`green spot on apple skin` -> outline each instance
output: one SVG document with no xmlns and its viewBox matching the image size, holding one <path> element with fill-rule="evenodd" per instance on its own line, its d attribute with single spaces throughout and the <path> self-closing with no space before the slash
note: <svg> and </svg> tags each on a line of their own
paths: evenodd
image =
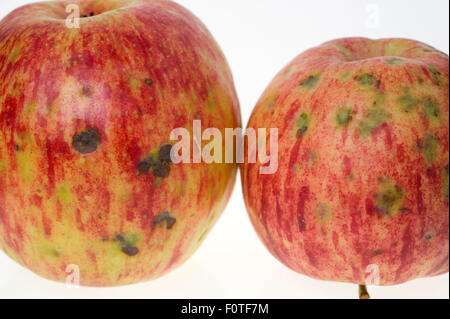
<svg viewBox="0 0 450 319">
<path fill-rule="evenodd" d="M 172 229 L 176 222 L 177 221 L 176 218 L 172 217 L 170 213 L 167 211 L 164 212 L 155 217 L 154 221 L 154 225 L 160 225 L 164 223 L 165 222 L 168 230 Z"/>
<path fill-rule="evenodd" d="M 307 131 L 308 130 L 310 121 L 309 116 L 307 113 L 302 113 L 298 120 L 296 125 L 297 129 L 297 138 L 299 138 L 303 136 Z"/>
<path fill-rule="evenodd" d="M 407 91 L 405 91 L 405 94 L 399 97 L 397 101 L 401 108 L 404 112 L 408 113 L 412 111 L 417 108 L 418 104 L 419 104 L 417 100 Z"/>
<path fill-rule="evenodd" d="M 87 130 L 74 135 L 73 137 L 72 146 L 75 150 L 82 154 L 88 154 L 92 153 L 96 151 L 101 142 L 101 136 L 99 132 L 96 128 L 91 128 Z"/>
<path fill-rule="evenodd" d="M 435 160 L 437 156 L 438 150 L 438 139 L 435 135 L 431 134 L 428 134 L 426 138 L 421 141 L 419 147 L 425 158 L 428 166 L 431 166 L 432 164 Z"/>
<path fill-rule="evenodd" d="M 433 80 L 433 81 L 436 85 L 440 85 L 441 77 L 441 73 L 435 66 L 429 65 L 428 68 L 431 73 Z"/>
<path fill-rule="evenodd" d="M 387 59 L 387 64 L 392 65 L 399 64 L 397 63 L 402 63 L 404 60 L 400 58 L 396 58 L 397 57 L 393 58 L 392 58 L 388 60 Z"/>
<path fill-rule="evenodd" d="M 171 169 L 170 165 L 171 163 L 171 155 L 172 145 L 168 143 L 161 145 L 160 150 L 155 150 L 147 157 L 141 160 L 138 164 L 137 171 L 138 175 L 145 175 L 151 171 L 156 178 L 160 178 L 164 179 L 169 177 Z"/>
<path fill-rule="evenodd" d="M 362 74 L 356 77 L 355 79 L 360 85 L 365 86 L 374 86 L 379 87 L 380 83 L 379 79 L 378 81 L 372 74 L 365 73 L 367 74 Z"/>
<path fill-rule="evenodd" d="M 271 98 L 267 104 L 266 109 L 266 111 L 268 111 L 272 108 L 276 101 L 276 98 L 272 98 L 272 100 Z"/>
<path fill-rule="evenodd" d="M 428 99 L 425 99 L 423 109 L 422 107 L 422 112 L 426 119 L 430 120 L 434 118 L 435 119 L 439 118 L 441 113 L 439 106 L 435 101 L 430 98 L 426 98 Z"/>
<path fill-rule="evenodd" d="M 354 112 L 353 108 L 349 107 L 343 107 L 341 108 L 340 108 L 337 114 L 336 119 L 338 126 L 343 127 L 348 126 L 353 119 Z"/>
<path fill-rule="evenodd" d="M 300 86 L 309 89 L 311 89 L 315 87 L 320 79 L 321 78 L 317 75 L 311 75 L 305 80 L 300 83 Z"/>
<path fill-rule="evenodd" d="M 118 243 L 119 247 L 120 250 L 125 254 L 131 257 L 135 256 L 139 253 L 139 249 L 136 246 L 140 240 L 140 236 L 137 234 L 131 234 L 126 237 L 120 234 L 118 234 L 114 239 L 114 241 Z"/>
<path fill-rule="evenodd" d="M 384 124 L 388 122 L 389 118 L 389 114 L 381 107 L 375 106 L 367 112 L 364 118 L 360 123 L 358 128 L 358 132 L 360 136 L 364 137 L 368 137 L 373 131 Z"/>
<path fill-rule="evenodd" d="M 375 194 L 376 204 L 376 208 L 379 213 L 383 216 L 390 216 L 396 213 L 401 207 L 403 200 L 404 196 L 404 192 L 402 188 L 393 182 L 389 180 L 385 180 L 381 182 L 379 192 Z"/>
</svg>

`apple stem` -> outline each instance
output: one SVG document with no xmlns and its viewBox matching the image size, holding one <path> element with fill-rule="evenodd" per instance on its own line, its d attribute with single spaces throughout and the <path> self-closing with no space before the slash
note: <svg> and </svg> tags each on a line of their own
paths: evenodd
<svg viewBox="0 0 450 319">
<path fill-rule="evenodd" d="M 364 285 L 359 285 L 359 296 L 361 300 L 365 299 L 368 300 L 366 299 L 371 299 L 370 294 L 369 294 L 366 286 Z"/>
</svg>

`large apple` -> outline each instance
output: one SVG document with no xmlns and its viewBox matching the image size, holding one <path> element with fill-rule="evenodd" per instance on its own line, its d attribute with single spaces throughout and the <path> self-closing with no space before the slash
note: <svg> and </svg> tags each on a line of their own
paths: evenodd
<svg viewBox="0 0 450 319">
<path fill-rule="evenodd" d="M 360 38 L 349 38 L 329 42 L 303 53 L 278 74 L 260 99 L 249 122 L 248 128 L 279 128 L 279 169 L 275 175 L 260 175 L 261 164 L 243 164 L 242 169 L 243 192 L 250 217 L 258 234 L 271 253 L 293 270 L 317 279 L 354 283 L 364 285 L 367 281 L 382 285 L 395 285 L 418 278 L 446 274 L 449 269 L 449 61 L 448 56 L 422 43 L 403 39 L 372 40 Z"/>
<path fill-rule="evenodd" d="M 0 25 L 0 247 L 17 262 L 46 278 L 61 281 L 79 271 L 81 285 L 106 286 L 130 284 L 159 277 L 183 263 L 198 247 L 222 212 L 233 188 L 237 169 L 233 164 L 171 164 L 171 131 L 176 128 L 192 129 L 193 120 L 201 120 L 204 127 L 226 128 L 240 127 L 240 111 L 229 67 L 220 49 L 204 25 L 187 10 L 170 1 L 162 0 L 80 1 L 72 0 L 68 2 L 49 2 L 25 6 L 9 14 Z M 80 25 L 66 17 L 77 13 L 70 4 L 78 4 L 81 16 Z"/>
</svg>

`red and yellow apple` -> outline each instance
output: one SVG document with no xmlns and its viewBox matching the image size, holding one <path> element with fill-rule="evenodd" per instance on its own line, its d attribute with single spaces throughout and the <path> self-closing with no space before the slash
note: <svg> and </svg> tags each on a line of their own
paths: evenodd
<svg viewBox="0 0 450 319">
<path fill-rule="evenodd" d="M 129 284 L 157 278 L 183 263 L 199 246 L 224 209 L 233 187 L 237 170 L 234 164 L 172 164 L 170 158 L 170 132 L 179 127 L 191 130 L 194 120 L 201 120 L 203 125 L 220 129 L 240 127 L 240 110 L 230 70 L 220 49 L 204 25 L 187 10 L 168 0 L 131 0 L 89 1 L 72 0 L 40 3 L 24 6 L 9 14 L 0 25 L 0 247 L 17 262 L 43 277 L 65 282 L 67 265 L 78 265 L 80 272 L 80 284 L 91 286 L 111 286 Z M 75 20 L 68 24 L 66 8 L 70 4 L 78 5 L 81 16 L 78 29 Z"/>
<path fill-rule="evenodd" d="M 350 38 L 332 41 L 307 51 L 299 56 L 278 74 L 260 99 L 248 124 L 249 128 L 279 128 L 279 169 L 274 175 L 260 175 L 260 163 L 252 164 L 247 161 L 242 167 L 243 192 L 251 220 L 262 241 L 272 254 L 288 267 L 302 274 L 322 280 L 365 284 L 371 270 L 379 270 L 379 285 L 397 285 L 417 278 L 441 275 L 449 271 L 449 61 L 448 56 L 422 43 L 403 39 L 372 40 L 361 38 Z"/>
</svg>

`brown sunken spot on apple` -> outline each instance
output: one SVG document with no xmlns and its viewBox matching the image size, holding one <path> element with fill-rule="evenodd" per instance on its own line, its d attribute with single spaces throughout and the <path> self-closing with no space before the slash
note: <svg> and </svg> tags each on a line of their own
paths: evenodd
<svg viewBox="0 0 450 319">
<path fill-rule="evenodd" d="M 358 127 L 358 135 L 363 137 L 367 137 L 376 129 L 386 123 L 389 119 L 389 114 L 382 108 L 378 106 L 375 106 L 369 110 L 365 115 L 363 119 L 360 123 Z"/>
<path fill-rule="evenodd" d="M 395 58 L 391 58 L 386 61 L 388 63 L 386 64 L 392 65 L 399 64 L 397 63 L 402 63 L 404 60 L 400 58 L 394 57 Z"/>
<path fill-rule="evenodd" d="M 147 160 L 149 159 L 145 159 L 141 161 L 140 161 L 138 165 L 138 174 L 140 175 L 147 174 L 151 168 L 152 166 L 151 161 Z"/>
<path fill-rule="evenodd" d="M 145 84 L 149 86 L 153 85 L 154 82 L 153 79 L 150 78 L 146 78 L 144 81 Z"/>
<path fill-rule="evenodd" d="M 171 156 L 172 145 L 167 143 L 162 145 L 157 152 L 153 152 L 153 154 L 146 158 L 145 158 L 138 163 L 138 174 L 141 175 L 147 174 L 151 170 L 154 176 L 158 178 L 168 178 L 170 174 L 171 169 L 170 164 L 172 163 Z"/>
<path fill-rule="evenodd" d="M 74 135 L 72 143 L 72 147 L 77 151 L 82 154 L 88 154 L 92 153 L 96 151 L 101 142 L 101 136 L 99 132 L 96 128 L 90 128 L 87 130 Z"/>
<path fill-rule="evenodd" d="M 425 158 L 428 167 L 431 167 L 437 156 L 438 152 L 438 138 L 434 134 L 428 133 L 426 137 L 419 141 L 418 146 L 418 147 L 423 154 Z"/>
<path fill-rule="evenodd" d="M 153 175 L 158 178 L 165 178 L 169 177 L 171 169 L 170 164 L 172 162 L 171 157 L 172 144 L 163 144 L 160 148 L 158 152 L 158 159 L 153 168 Z"/>
<path fill-rule="evenodd" d="M 114 241 L 118 243 L 120 250 L 125 254 L 131 257 L 135 256 L 139 253 L 139 249 L 135 246 L 139 240 L 139 236 L 134 234 L 125 237 L 121 234 L 119 234 L 115 236 Z"/>
<path fill-rule="evenodd" d="M 150 156 L 145 158 L 138 163 L 138 174 L 141 175 L 147 174 L 155 165 L 157 161 L 157 160 L 154 156 Z"/>
<path fill-rule="evenodd" d="M 434 233 L 433 232 L 429 232 L 425 234 L 424 238 L 426 242 L 430 242 L 432 241 L 434 237 Z"/>
<path fill-rule="evenodd" d="M 167 229 L 172 229 L 172 228 L 176 222 L 176 218 L 172 217 L 168 211 L 166 211 L 161 214 L 157 216 L 154 220 L 154 224 L 156 225 L 160 225 L 165 222 L 166 222 Z"/>
<path fill-rule="evenodd" d="M 122 248 L 122 252 L 131 257 L 135 256 L 139 253 L 139 249 L 136 247 L 132 247 L 126 246 Z"/>
<path fill-rule="evenodd" d="M 93 12 L 88 13 L 90 14 L 83 14 L 82 13 L 81 18 L 86 18 L 95 16 L 95 13 Z"/>
<path fill-rule="evenodd" d="M 170 144 L 163 144 L 160 149 L 158 153 L 159 159 L 160 161 L 170 163 L 172 162 L 171 157 L 171 151 L 173 146 Z"/>
</svg>

